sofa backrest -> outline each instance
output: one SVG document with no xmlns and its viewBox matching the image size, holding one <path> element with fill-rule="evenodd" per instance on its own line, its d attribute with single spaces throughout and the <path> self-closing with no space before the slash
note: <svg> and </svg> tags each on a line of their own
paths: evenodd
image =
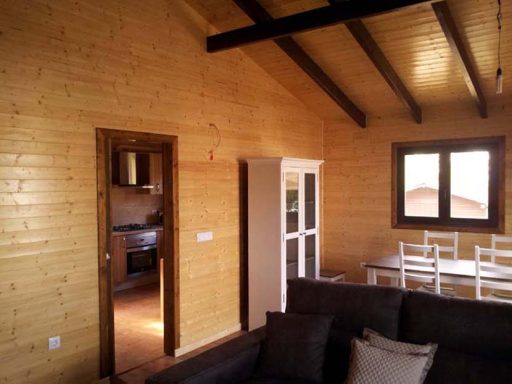
<svg viewBox="0 0 512 384">
<path fill-rule="evenodd" d="M 325 357 L 324 383 L 342 383 L 347 374 L 350 354 L 350 342 L 355 337 L 361 337 L 364 328 L 368 327 L 392 339 L 398 339 L 400 312 L 403 298 L 408 292 L 399 288 L 356 284 L 336 284 L 308 279 L 293 279 L 288 281 L 286 313 L 316 314 L 329 314 L 335 316 Z"/>
<path fill-rule="evenodd" d="M 477 383 L 486 382 L 493 383 L 512 382 L 512 305 L 504 303 L 485 302 L 468 299 L 452 298 L 423 292 L 411 291 L 404 300 L 400 325 L 399 339 L 404 341 L 421 344 L 429 342 L 434 342 L 439 344 L 433 365 L 427 377 L 427 383 L 449 382 L 454 383 Z"/>
</svg>

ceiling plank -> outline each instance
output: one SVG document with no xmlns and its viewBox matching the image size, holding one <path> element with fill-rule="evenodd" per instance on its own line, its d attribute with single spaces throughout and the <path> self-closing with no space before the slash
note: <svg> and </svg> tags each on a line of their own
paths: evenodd
<svg viewBox="0 0 512 384">
<path fill-rule="evenodd" d="M 477 73 L 474 67 L 469 54 L 464 45 L 461 35 L 460 35 L 450 10 L 446 1 L 436 3 L 432 4 L 433 9 L 449 44 L 451 50 L 456 58 L 469 91 L 477 106 L 481 117 L 488 118 L 487 106 L 487 102 L 478 78 Z"/>
<path fill-rule="evenodd" d="M 361 127 L 365 128 L 367 124 L 366 116 L 334 82 L 322 69 L 302 48 L 292 37 L 285 37 L 273 40 L 306 74 L 337 104 Z M 266 22 L 274 19 L 257 0 L 233 0 L 255 23 Z"/>
<path fill-rule="evenodd" d="M 345 24 L 352 35 L 362 48 L 397 96 L 409 109 L 415 121 L 419 124 L 422 122 L 422 110 L 385 56 L 380 48 L 364 25 L 362 21 L 358 20 L 356 21 L 352 21 Z"/>
<path fill-rule="evenodd" d="M 377 1 L 371 0 L 359 0 L 355 1 L 337 3 L 292 15 L 221 33 L 207 37 L 207 52 L 214 52 L 235 48 L 246 45 L 287 36 L 296 33 L 312 30 L 359 19 L 364 17 L 373 16 L 393 11 L 400 8 L 423 3 L 429 3 L 434 0 L 381 0 Z"/>
</svg>

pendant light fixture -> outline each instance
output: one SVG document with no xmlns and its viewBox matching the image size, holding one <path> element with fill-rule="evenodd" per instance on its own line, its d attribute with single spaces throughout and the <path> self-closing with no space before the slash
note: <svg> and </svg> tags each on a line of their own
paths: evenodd
<svg viewBox="0 0 512 384">
<path fill-rule="evenodd" d="M 500 95 L 503 91 L 503 74 L 501 66 L 501 40 L 502 24 L 501 1 L 502 0 L 498 0 L 498 11 L 497 15 L 498 29 L 498 67 L 496 75 L 496 93 Z"/>
</svg>

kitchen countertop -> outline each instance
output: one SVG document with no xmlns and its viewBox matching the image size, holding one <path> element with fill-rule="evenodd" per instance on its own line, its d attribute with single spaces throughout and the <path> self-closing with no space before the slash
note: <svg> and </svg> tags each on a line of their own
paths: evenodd
<svg viewBox="0 0 512 384">
<path fill-rule="evenodd" d="M 128 231 L 114 231 L 112 232 L 112 236 L 116 236 L 127 235 L 143 233 L 148 232 L 162 231 L 163 230 L 163 226 L 161 225 L 154 225 L 156 226 L 150 228 L 138 230 Z"/>
</svg>

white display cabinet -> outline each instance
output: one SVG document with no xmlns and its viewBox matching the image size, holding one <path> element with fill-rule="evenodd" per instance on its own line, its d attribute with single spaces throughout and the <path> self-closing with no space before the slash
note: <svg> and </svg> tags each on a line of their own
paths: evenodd
<svg viewBox="0 0 512 384">
<path fill-rule="evenodd" d="M 319 169 L 323 161 L 286 158 L 248 158 L 248 276 L 249 294 L 248 300 L 249 320 L 249 330 L 254 329 L 265 324 L 265 311 L 285 311 L 287 280 L 297 277 L 319 278 L 320 256 L 320 224 Z"/>
</svg>

